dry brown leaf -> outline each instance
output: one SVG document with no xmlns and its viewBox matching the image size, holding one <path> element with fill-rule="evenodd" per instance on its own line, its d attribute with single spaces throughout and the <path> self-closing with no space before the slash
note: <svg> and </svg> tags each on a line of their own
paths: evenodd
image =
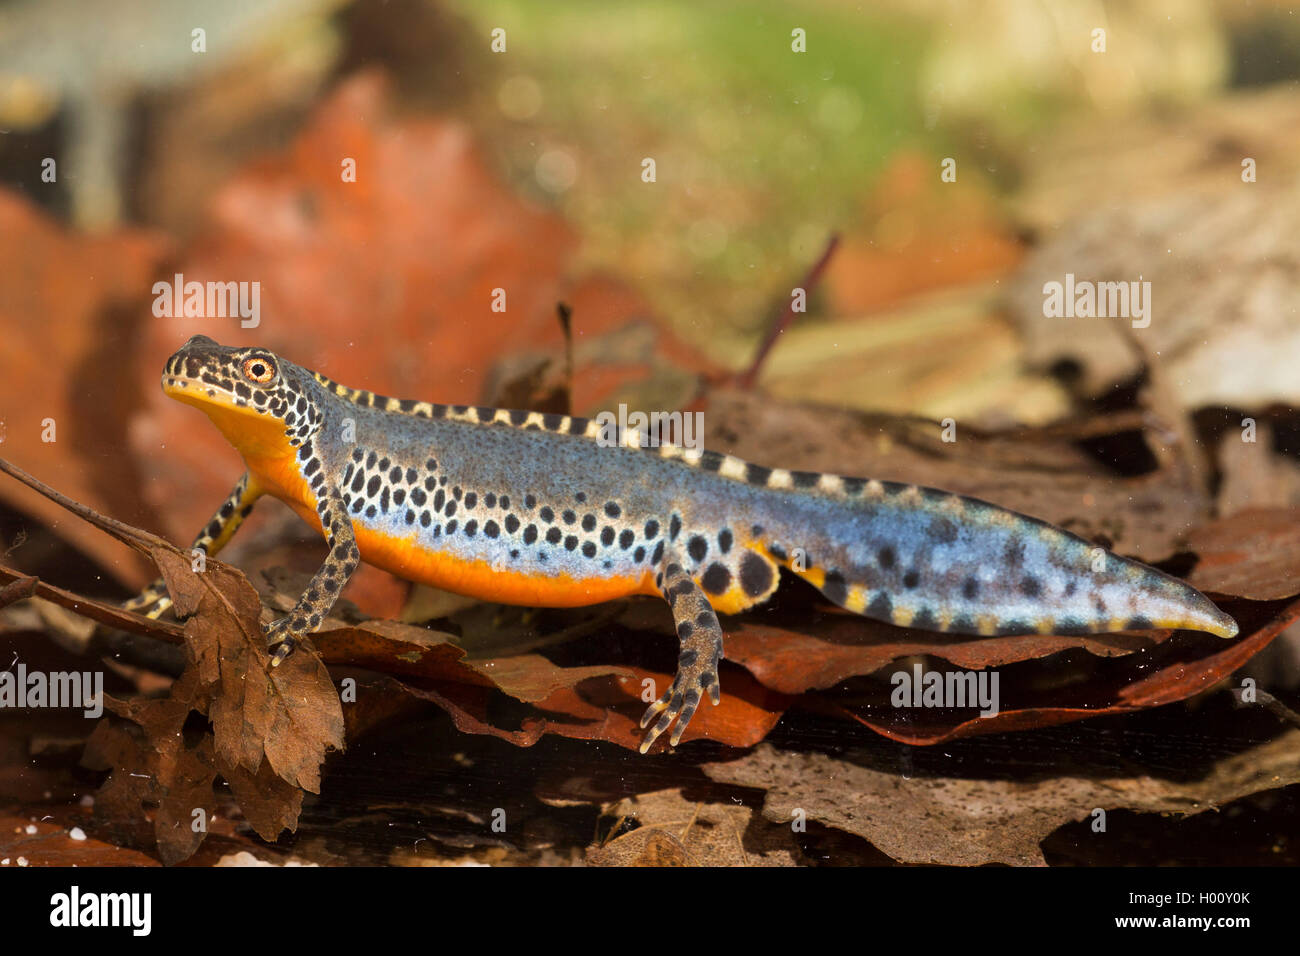
<svg viewBox="0 0 1300 956">
<path fill-rule="evenodd" d="M 718 782 L 764 790 L 763 815 L 773 822 L 787 824 L 798 815 L 863 837 L 896 860 L 907 863 L 978 866 L 983 864 L 1046 865 L 1039 843 L 1060 826 L 1089 818 L 1096 808 L 1190 815 L 1219 807 L 1247 795 L 1300 782 L 1300 731 L 1291 730 L 1271 741 L 1221 761 L 1206 777 L 1194 782 L 1170 781 L 1148 776 L 1096 779 L 1066 776 L 1033 782 L 933 777 L 908 778 L 815 753 L 788 753 L 765 744 L 735 761 L 703 765 L 706 775 Z M 1097 839 L 1125 839 L 1121 833 L 1095 833 Z"/>
</svg>

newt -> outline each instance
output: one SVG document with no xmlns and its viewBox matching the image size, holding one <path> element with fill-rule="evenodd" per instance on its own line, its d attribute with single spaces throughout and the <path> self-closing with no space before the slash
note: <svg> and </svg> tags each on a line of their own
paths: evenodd
<svg viewBox="0 0 1300 956">
<path fill-rule="evenodd" d="M 203 411 L 241 455 L 247 469 L 193 545 L 213 556 L 227 543 L 260 497 L 270 494 L 284 501 L 327 540 L 328 556 L 291 612 L 266 628 L 273 665 L 285 659 L 299 639 L 318 628 L 361 559 L 412 581 L 494 602 L 549 607 L 582 606 L 632 595 L 660 595 L 670 605 L 681 647 L 674 682 L 643 714 L 643 753 L 671 726 L 670 744 L 676 745 L 705 694 L 718 705 L 724 632 L 717 613 L 736 614 L 772 596 L 782 567 L 812 583 L 832 602 L 852 612 L 902 627 L 968 635 L 1089 634 L 1129 629 L 1187 628 L 1232 638 L 1238 630 L 1234 620 L 1186 582 L 1042 521 L 977 499 L 909 484 L 763 466 L 711 451 L 648 442 L 633 428 L 611 443 L 600 420 L 557 414 L 391 398 L 345 386 L 258 347 L 228 347 L 196 335 L 167 360 L 161 379 L 166 395 Z M 157 617 L 171 604 L 160 580 L 126 605 Z"/>
</svg>

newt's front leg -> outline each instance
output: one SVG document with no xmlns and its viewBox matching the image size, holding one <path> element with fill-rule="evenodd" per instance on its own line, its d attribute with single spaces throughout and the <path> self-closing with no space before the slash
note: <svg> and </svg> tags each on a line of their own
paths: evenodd
<svg viewBox="0 0 1300 956">
<path fill-rule="evenodd" d="M 265 492 L 258 482 L 246 471 L 237 483 L 231 493 L 197 535 L 191 548 L 199 550 L 213 557 L 228 543 L 252 509 L 254 504 Z M 122 604 L 125 609 L 138 612 L 155 619 L 173 605 L 163 578 L 157 578 L 137 595 Z"/>
<path fill-rule="evenodd" d="M 287 616 L 267 626 L 267 637 L 273 649 L 272 665 L 277 666 L 289 655 L 300 638 L 316 629 L 328 613 L 359 562 L 360 557 L 353 526 L 346 512 L 345 502 L 339 489 L 331 484 L 317 503 L 317 512 L 330 550 L 325 562 L 312 578 L 307 590 Z"/>
<path fill-rule="evenodd" d="M 671 551 L 663 557 L 665 565 L 659 584 L 661 592 L 672 608 L 681 647 L 675 679 L 669 689 L 647 709 L 641 720 L 641 728 L 645 727 L 661 712 L 659 719 L 644 737 L 639 752 L 646 753 L 661 734 L 676 720 L 670 743 L 675 747 L 698 706 L 703 691 L 707 691 L 715 707 L 720 702 L 719 663 L 723 655 L 723 633 L 716 614 L 703 591 L 685 570 L 678 555 Z"/>
</svg>

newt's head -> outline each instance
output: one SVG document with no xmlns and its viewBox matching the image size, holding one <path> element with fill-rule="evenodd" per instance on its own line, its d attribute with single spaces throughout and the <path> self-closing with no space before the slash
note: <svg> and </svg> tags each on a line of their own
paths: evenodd
<svg viewBox="0 0 1300 956">
<path fill-rule="evenodd" d="M 251 347 L 225 347 L 205 336 L 195 335 L 167 360 L 161 380 L 164 392 L 176 400 L 196 406 L 208 415 L 232 444 L 247 457 L 277 457 L 289 454 L 320 425 L 321 415 L 314 402 L 302 389 L 296 367 L 263 348 Z"/>
</svg>

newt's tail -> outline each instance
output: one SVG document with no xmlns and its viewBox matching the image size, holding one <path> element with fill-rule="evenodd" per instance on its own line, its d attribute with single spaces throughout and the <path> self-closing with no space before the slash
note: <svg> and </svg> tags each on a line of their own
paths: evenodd
<svg viewBox="0 0 1300 956">
<path fill-rule="evenodd" d="M 815 584 L 831 600 L 852 611 L 894 624 L 929 630 L 982 635 L 1104 633 L 1130 629 L 1175 628 L 1201 630 L 1229 639 L 1238 633 L 1237 623 L 1192 586 L 1156 569 L 1115 554 L 1045 522 L 975 499 L 905 484 L 869 481 L 856 484 L 851 494 L 810 496 L 806 506 L 822 512 L 818 523 L 778 521 L 748 545 Z M 789 531 L 793 527 L 822 529 L 801 542 Z"/>
</svg>

